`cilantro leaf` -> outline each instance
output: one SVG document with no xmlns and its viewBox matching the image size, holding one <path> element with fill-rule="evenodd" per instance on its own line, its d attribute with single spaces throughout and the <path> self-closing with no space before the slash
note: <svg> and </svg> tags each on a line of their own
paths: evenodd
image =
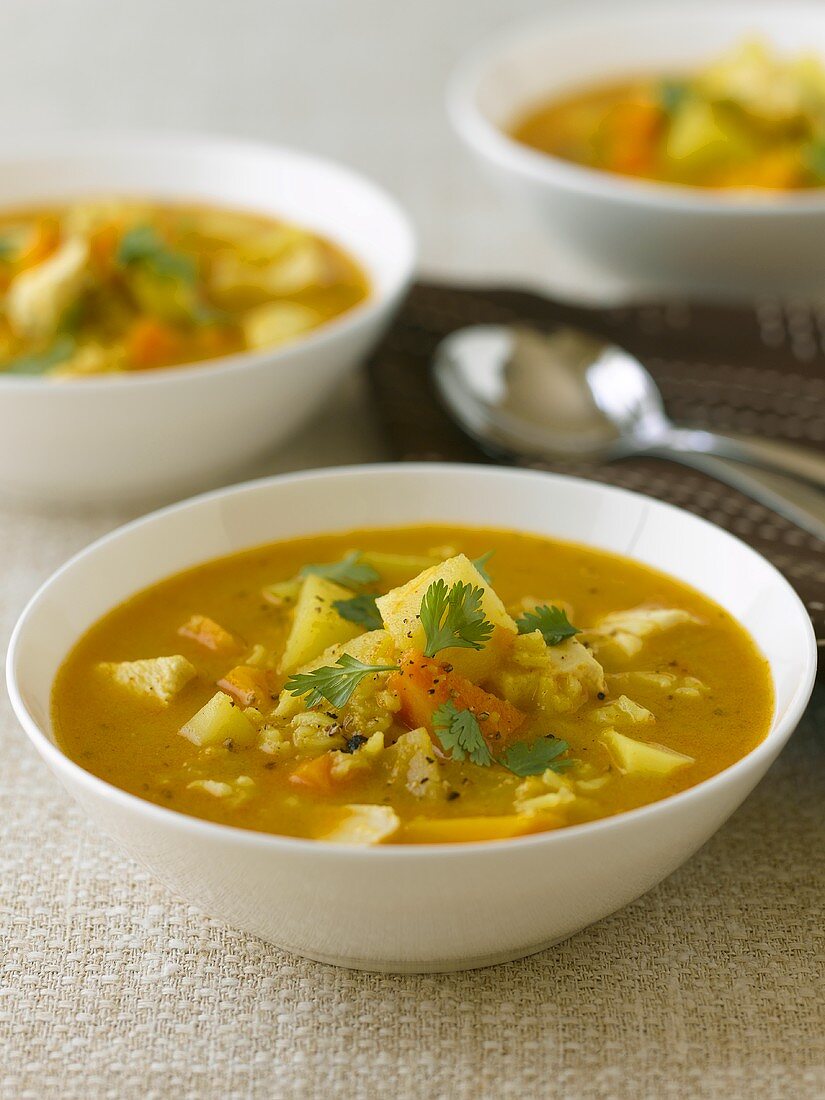
<svg viewBox="0 0 825 1100">
<path fill-rule="evenodd" d="M 496 552 L 492 550 L 481 555 L 471 562 L 487 584 L 492 584 L 491 578 L 485 567 L 487 563 Z"/>
<path fill-rule="evenodd" d="M 341 561 L 330 563 L 312 564 L 304 566 L 300 571 L 300 576 L 317 575 L 351 589 L 356 590 L 378 581 L 380 575 L 372 566 L 365 563 L 361 560 L 362 556 L 360 551 L 351 551 Z"/>
<path fill-rule="evenodd" d="M 554 771 L 561 771 L 572 765 L 573 760 L 559 760 L 556 759 L 569 749 L 569 743 L 549 735 L 539 738 L 531 744 L 524 742 L 517 742 L 509 747 L 499 762 L 510 771 L 521 777 L 540 774 L 549 768 Z"/>
<path fill-rule="evenodd" d="M 151 268 L 155 274 L 192 284 L 196 279 L 196 264 L 192 258 L 170 250 L 152 226 L 148 225 L 139 225 L 127 231 L 121 239 L 117 255 L 117 261 L 120 266 L 126 267 L 136 263 L 142 263 Z"/>
<path fill-rule="evenodd" d="M 397 665 L 368 665 L 344 653 L 333 666 L 324 666 L 307 673 L 300 673 L 290 676 L 284 686 L 284 690 L 295 696 L 307 696 L 306 703 L 311 709 L 326 700 L 337 707 L 342 707 L 347 703 L 355 690 L 366 676 L 378 673 L 396 671 Z"/>
<path fill-rule="evenodd" d="M 341 617 L 348 621 L 363 625 L 369 630 L 381 629 L 383 622 L 376 605 L 376 596 L 369 594 L 361 594 L 345 600 L 339 600 L 333 601 L 333 606 Z"/>
<path fill-rule="evenodd" d="M 569 638 L 582 632 L 570 623 L 565 611 L 555 606 L 540 605 L 531 612 L 524 613 L 516 622 L 519 634 L 527 634 L 539 630 L 548 646 L 554 646 Z"/>
<path fill-rule="evenodd" d="M 684 83 L 672 80 L 663 80 L 658 89 L 658 97 L 661 108 L 669 115 L 673 115 L 683 105 L 690 95 L 689 87 Z"/>
<path fill-rule="evenodd" d="M 46 374 L 53 368 L 71 357 L 75 350 L 76 344 L 75 340 L 67 335 L 57 338 L 47 349 L 41 352 L 23 355 L 0 365 L 0 370 L 11 374 L 32 376 Z"/>
<path fill-rule="evenodd" d="M 431 658 L 444 648 L 462 648 L 481 649 L 493 633 L 493 625 L 487 621 L 481 608 L 482 589 L 463 582 L 457 582 L 448 590 L 446 582 L 440 578 L 429 586 L 423 597 L 420 610 L 420 618 L 426 637 L 425 656 Z"/>
<path fill-rule="evenodd" d="M 433 714 L 433 729 L 445 751 L 449 752 L 454 761 L 462 761 L 468 758 L 474 764 L 485 767 L 497 763 L 520 778 L 541 774 L 547 769 L 560 772 L 572 766 L 574 761 L 558 759 L 571 747 L 567 742 L 550 735 L 536 739 L 533 743 L 517 742 L 510 746 L 500 758 L 494 758 L 485 741 L 477 720 L 471 711 L 457 708 L 450 702 L 444 702 Z"/>
<path fill-rule="evenodd" d="M 433 715 L 433 728 L 445 751 L 449 751 L 453 760 L 462 762 L 466 757 L 473 763 L 483 767 L 493 764 L 493 758 L 480 730 L 477 720 L 469 710 L 458 710 L 451 702 L 445 702 L 437 708 Z"/>
<path fill-rule="evenodd" d="M 805 163 L 809 170 L 820 182 L 825 181 L 825 139 L 819 138 L 808 144 L 803 150 L 803 158 Z"/>
</svg>

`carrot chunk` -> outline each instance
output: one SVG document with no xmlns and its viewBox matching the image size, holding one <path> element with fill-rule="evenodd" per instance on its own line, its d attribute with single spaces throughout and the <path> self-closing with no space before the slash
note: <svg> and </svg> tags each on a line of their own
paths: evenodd
<svg viewBox="0 0 825 1100">
<path fill-rule="evenodd" d="M 236 652 L 244 646 L 241 640 L 213 620 L 205 616 L 196 614 L 190 617 L 177 631 L 178 635 L 188 639 L 216 653 L 227 654 Z"/>
<path fill-rule="evenodd" d="M 243 708 L 253 706 L 259 709 L 272 702 L 273 687 L 271 674 L 268 670 L 239 664 L 216 682 L 217 686 L 236 701 Z"/>
<path fill-rule="evenodd" d="M 297 786 L 305 787 L 317 792 L 327 794 L 332 791 L 333 785 L 331 769 L 332 757 L 329 752 L 322 755 L 302 762 L 293 770 L 289 777 L 289 782 Z"/>
<path fill-rule="evenodd" d="M 433 712 L 446 701 L 452 702 L 458 709 L 468 709 L 475 716 L 485 740 L 491 748 L 499 749 L 508 743 L 524 721 L 525 715 L 511 704 L 480 688 L 442 663 L 412 652 L 403 657 L 398 670 L 388 681 L 388 688 L 397 692 L 401 703 L 399 714 L 401 720 L 412 729 L 423 726 L 433 733 Z"/>
<path fill-rule="evenodd" d="M 168 365 L 180 359 L 184 346 L 181 336 L 175 329 L 154 319 L 146 318 L 137 321 L 132 327 L 127 338 L 127 354 L 129 362 L 134 369 L 146 369 Z"/>
</svg>

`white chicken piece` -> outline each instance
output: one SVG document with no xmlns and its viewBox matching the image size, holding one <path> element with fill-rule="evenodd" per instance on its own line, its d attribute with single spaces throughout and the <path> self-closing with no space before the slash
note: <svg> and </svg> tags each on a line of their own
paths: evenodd
<svg viewBox="0 0 825 1100">
<path fill-rule="evenodd" d="M 612 645 L 627 657 L 632 657 L 640 652 L 646 639 L 652 635 L 685 624 L 694 624 L 700 621 L 691 613 L 685 610 L 672 608 L 654 608 L 642 606 L 625 611 L 612 612 L 602 618 L 587 634 L 588 638 L 597 649 Z"/>
<path fill-rule="evenodd" d="M 85 284 L 89 252 L 88 242 L 82 237 L 73 237 L 68 240 L 51 256 L 41 263 L 20 273 L 11 282 L 7 296 L 7 311 L 10 323 L 17 334 L 37 338 L 49 337 L 55 333 L 67 309 L 79 296 Z"/>
<path fill-rule="evenodd" d="M 100 671 L 122 687 L 140 697 L 156 701 L 165 707 L 197 674 L 195 667 L 182 655 L 117 662 L 102 662 L 97 666 Z"/>
<path fill-rule="evenodd" d="M 329 831 L 321 835 L 318 839 L 340 844 L 361 846 L 380 843 L 396 832 L 400 825 L 400 818 L 389 806 L 364 804 L 350 804 L 344 806 L 341 820 Z"/>
</svg>

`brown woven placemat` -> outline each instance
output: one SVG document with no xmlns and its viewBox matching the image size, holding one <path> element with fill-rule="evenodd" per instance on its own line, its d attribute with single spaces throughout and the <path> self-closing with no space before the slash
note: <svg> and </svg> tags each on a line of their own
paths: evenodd
<svg viewBox="0 0 825 1100">
<path fill-rule="evenodd" d="M 825 305 L 764 299 L 751 307 L 671 303 L 602 308 L 573 306 L 516 290 L 457 287 L 417 283 L 395 323 L 368 366 L 370 380 L 391 449 L 399 460 L 489 461 L 453 423 L 440 404 L 430 381 L 429 366 L 436 343 L 452 331 L 467 324 L 521 321 L 548 328 L 560 323 L 580 325 L 612 338 L 639 356 L 657 380 L 672 418 L 685 425 L 735 431 L 798 442 L 825 451 Z M 811 614 L 821 648 L 825 643 L 825 543 L 710 476 L 661 460 L 635 459 L 609 464 L 530 465 L 564 471 L 635 490 L 693 511 L 739 536 L 770 559 L 796 588 Z"/>
</svg>

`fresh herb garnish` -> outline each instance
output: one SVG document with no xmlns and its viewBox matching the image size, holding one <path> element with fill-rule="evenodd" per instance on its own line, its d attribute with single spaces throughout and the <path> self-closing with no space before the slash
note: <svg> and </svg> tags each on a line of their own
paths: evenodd
<svg viewBox="0 0 825 1100">
<path fill-rule="evenodd" d="M 344 653 L 333 666 L 324 666 L 307 673 L 300 673 L 289 677 L 284 686 L 284 690 L 295 696 L 307 696 L 306 703 L 309 708 L 315 707 L 325 700 L 337 707 L 342 707 L 347 703 L 355 690 L 366 676 L 378 673 L 396 671 L 397 665 L 368 665 Z"/>
<path fill-rule="evenodd" d="M 369 594 L 359 594 L 349 599 L 333 601 L 333 606 L 341 617 L 351 622 L 365 626 L 369 630 L 380 629 L 383 625 L 383 621 L 376 605 L 376 596 Z"/>
<path fill-rule="evenodd" d="M 46 374 L 53 368 L 71 357 L 75 350 L 76 344 L 75 340 L 67 335 L 55 340 L 45 351 L 21 356 L 8 362 L 0 367 L 5 372 L 11 374 L 34 376 Z"/>
<path fill-rule="evenodd" d="M 555 606 L 540 605 L 515 621 L 520 635 L 532 633 L 537 630 L 541 632 L 545 642 L 549 646 L 555 646 L 567 639 L 582 632 L 570 623 L 565 611 Z"/>
<path fill-rule="evenodd" d="M 433 728 L 444 749 L 450 752 L 453 760 L 462 761 L 467 757 L 472 763 L 482 766 L 490 766 L 494 759 L 484 739 L 477 721 L 473 714 L 467 710 L 458 710 L 451 702 L 445 702 L 437 708 L 433 715 Z"/>
<path fill-rule="evenodd" d="M 509 747 L 499 762 L 510 771 L 521 777 L 539 774 L 548 769 L 558 772 L 572 766 L 573 760 L 558 760 L 557 758 L 569 749 L 569 743 L 549 735 L 539 738 L 531 744 L 524 742 L 518 742 Z"/>
<path fill-rule="evenodd" d="M 458 710 L 451 702 L 445 702 L 433 713 L 433 728 L 444 750 L 450 752 L 452 760 L 461 761 L 467 758 L 474 764 L 485 767 L 497 763 L 519 777 L 525 777 L 540 774 L 548 769 L 559 772 L 573 765 L 573 760 L 558 760 L 560 756 L 569 750 L 569 743 L 551 736 L 541 737 L 532 743 L 518 742 L 510 746 L 498 761 L 493 756 L 484 738 L 477 720 L 470 710 Z"/>
<path fill-rule="evenodd" d="M 152 226 L 142 225 L 128 230 L 122 238 L 118 249 L 117 261 L 120 266 L 127 267 L 136 263 L 145 264 L 157 275 L 193 284 L 196 276 L 196 265 L 192 258 L 172 251 L 166 245 Z"/>
<path fill-rule="evenodd" d="M 803 156 L 805 164 L 815 177 L 820 181 L 825 181 L 825 139 L 820 138 L 807 145 L 803 151 Z"/>
<path fill-rule="evenodd" d="M 482 589 L 463 582 L 457 582 L 448 590 L 446 583 L 442 578 L 429 585 L 422 600 L 419 616 L 427 639 L 423 655 L 431 659 L 441 650 L 447 648 L 462 648 L 481 649 L 493 633 L 493 626 L 485 617 L 481 609 Z"/>
<path fill-rule="evenodd" d="M 14 240 L 12 236 L 7 235 L 5 236 L 0 236 L 0 260 L 7 261 L 11 259 L 19 250 L 19 243 Z"/>
<path fill-rule="evenodd" d="M 492 550 L 481 555 L 477 558 L 473 559 L 472 563 L 487 585 L 493 583 L 488 571 L 485 569 L 487 563 L 496 552 Z"/>
<path fill-rule="evenodd" d="M 660 105 L 667 114 L 672 115 L 682 106 L 691 93 L 686 84 L 671 80 L 663 80 L 659 86 L 658 95 Z"/>
<path fill-rule="evenodd" d="M 316 575 L 354 590 L 373 584 L 379 580 L 379 573 L 371 566 L 363 562 L 359 551 L 351 551 L 341 561 L 330 563 L 312 564 L 304 566 L 300 571 L 300 576 Z"/>
</svg>

